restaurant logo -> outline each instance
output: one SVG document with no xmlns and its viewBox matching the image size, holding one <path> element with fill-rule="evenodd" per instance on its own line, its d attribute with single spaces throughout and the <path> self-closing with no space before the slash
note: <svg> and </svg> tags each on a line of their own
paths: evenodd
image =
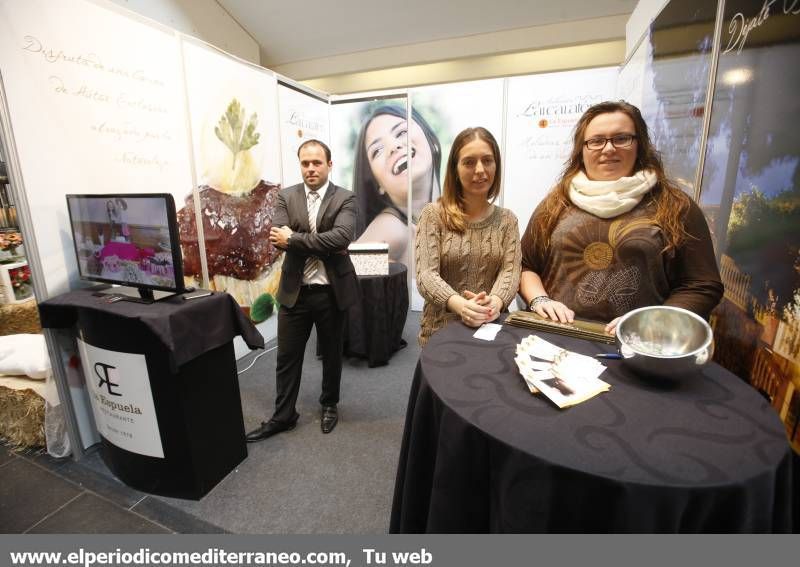
<svg viewBox="0 0 800 567">
<path fill-rule="evenodd" d="M 517 116 L 530 120 L 540 129 L 559 127 L 572 127 L 587 109 L 605 99 L 602 94 L 589 94 L 587 95 L 557 95 L 544 99 L 530 100 L 519 108 Z"/>
<path fill-rule="evenodd" d="M 101 404 L 110 410 L 116 412 L 130 413 L 136 415 L 142 415 L 142 409 L 131 403 L 127 404 L 123 404 L 110 399 L 103 394 L 99 394 L 95 397 Z"/>
<path fill-rule="evenodd" d="M 116 367 L 112 365 L 99 362 L 94 364 L 94 371 L 99 379 L 98 388 L 105 386 L 110 395 L 119 396 L 123 394 L 113 390 L 116 388 L 119 388 L 119 383 L 111 381 L 112 373 L 112 369 L 115 377 L 117 376 Z"/>
<path fill-rule="evenodd" d="M 149 376 L 146 357 L 142 354 L 128 353 L 99 348 L 78 338 L 78 344 L 86 379 L 86 386 L 90 393 L 89 398 L 98 432 L 102 437 L 113 445 L 130 452 L 151 457 L 164 458 L 164 454 Z"/>
</svg>

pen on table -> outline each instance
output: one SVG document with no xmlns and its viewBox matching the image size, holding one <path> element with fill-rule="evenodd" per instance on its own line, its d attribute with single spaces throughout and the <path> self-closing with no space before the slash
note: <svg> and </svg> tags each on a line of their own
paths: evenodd
<svg viewBox="0 0 800 567">
<path fill-rule="evenodd" d="M 596 358 L 605 359 L 612 359 L 616 360 L 623 359 L 621 355 L 617 353 L 602 353 L 594 355 Z"/>
</svg>

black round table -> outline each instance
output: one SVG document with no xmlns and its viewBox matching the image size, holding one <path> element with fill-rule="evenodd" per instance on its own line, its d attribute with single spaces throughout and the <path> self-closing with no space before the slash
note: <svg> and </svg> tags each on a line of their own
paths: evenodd
<svg viewBox="0 0 800 567">
<path fill-rule="evenodd" d="M 358 276 L 362 299 L 349 308 L 346 319 L 344 342 L 344 355 L 367 358 L 369 368 L 388 364 L 393 353 L 407 345 L 402 336 L 409 305 L 409 300 L 406 265 L 391 262 L 388 275 Z"/>
<path fill-rule="evenodd" d="M 531 395 L 514 363 L 515 344 L 532 333 L 562 347 L 589 355 L 614 350 L 611 346 L 504 325 L 493 343 L 472 338 L 473 330 L 456 321 L 435 334 L 421 353 L 411 391 L 393 501 L 390 531 L 396 533 L 576 532 L 789 532 L 792 528 L 792 454 L 779 418 L 763 397 L 733 374 L 712 362 L 690 381 L 655 384 L 641 379 L 612 360 L 603 361 L 608 369 L 599 377 L 612 385 L 610 391 L 562 411 L 541 395 Z"/>
</svg>

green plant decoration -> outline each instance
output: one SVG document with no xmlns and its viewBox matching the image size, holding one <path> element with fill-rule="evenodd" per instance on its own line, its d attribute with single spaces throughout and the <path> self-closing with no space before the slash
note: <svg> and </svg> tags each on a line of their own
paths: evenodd
<svg viewBox="0 0 800 567">
<path fill-rule="evenodd" d="M 253 303 L 250 310 L 250 318 L 255 323 L 261 323 L 270 317 L 276 309 L 278 304 L 271 294 L 266 293 L 260 295 Z"/>
<path fill-rule="evenodd" d="M 234 97 L 214 130 L 218 139 L 226 145 L 233 155 L 233 170 L 235 167 L 238 154 L 249 149 L 258 143 L 260 134 L 254 131 L 258 122 L 257 113 L 253 113 L 247 120 L 245 110 Z"/>
</svg>

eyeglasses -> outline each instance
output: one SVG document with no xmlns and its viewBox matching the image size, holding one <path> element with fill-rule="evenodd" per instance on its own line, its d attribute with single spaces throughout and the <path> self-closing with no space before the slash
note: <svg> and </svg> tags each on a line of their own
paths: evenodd
<svg viewBox="0 0 800 567">
<path fill-rule="evenodd" d="M 609 138 L 601 137 L 596 137 L 585 141 L 584 144 L 589 150 L 601 150 L 605 148 L 606 144 L 610 141 L 613 147 L 618 149 L 622 149 L 630 147 L 637 136 L 629 134 L 619 134 Z"/>
</svg>

